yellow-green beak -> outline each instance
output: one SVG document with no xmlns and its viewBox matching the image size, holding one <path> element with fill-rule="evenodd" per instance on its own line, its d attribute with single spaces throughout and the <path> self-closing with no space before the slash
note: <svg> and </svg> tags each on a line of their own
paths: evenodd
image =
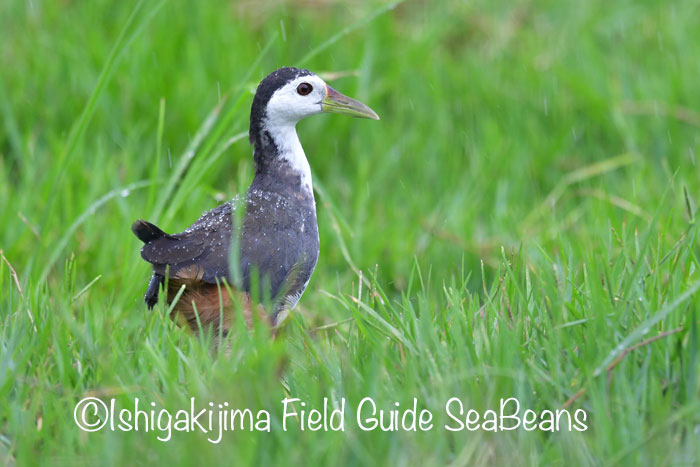
<svg viewBox="0 0 700 467">
<path fill-rule="evenodd" d="M 322 102 L 322 110 L 325 112 L 342 114 L 357 117 L 379 120 L 378 115 L 370 108 L 364 104 L 358 101 L 348 97 L 340 93 L 326 84 L 326 96 Z"/>
</svg>

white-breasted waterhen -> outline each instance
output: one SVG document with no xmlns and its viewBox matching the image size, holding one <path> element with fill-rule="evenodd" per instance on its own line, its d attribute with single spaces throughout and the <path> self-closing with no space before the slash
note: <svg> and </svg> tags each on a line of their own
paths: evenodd
<svg viewBox="0 0 700 467">
<path fill-rule="evenodd" d="M 193 330 L 212 325 L 226 333 L 232 324 L 233 299 L 223 285 L 224 280 L 235 288 L 234 276 L 238 277 L 238 288 L 246 314 L 251 312 L 251 284 L 257 284 L 259 296 L 273 299 L 274 308 L 268 318 L 272 326 L 277 326 L 300 299 L 316 265 L 319 253 L 319 242 L 315 202 L 309 165 L 296 132 L 296 124 L 300 119 L 323 112 L 339 113 L 359 117 L 378 119 L 377 114 L 367 106 L 332 89 L 318 76 L 306 70 L 295 68 L 281 68 L 266 76 L 258 86 L 251 108 L 249 137 L 254 149 L 255 176 L 244 200 L 245 206 L 241 229 L 234 229 L 236 202 L 228 202 L 204 214 L 183 233 L 168 234 L 153 224 L 143 220 L 135 221 L 131 229 L 144 244 L 140 255 L 154 267 L 145 296 L 146 305 L 151 308 L 157 303 L 159 290 L 168 281 L 167 299 L 170 304 L 184 284 L 185 288 L 173 310 L 173 318 L 180 314 Z M 237 265 L 230 265 L 232 236 L 239 231 Z"/>
</svg>

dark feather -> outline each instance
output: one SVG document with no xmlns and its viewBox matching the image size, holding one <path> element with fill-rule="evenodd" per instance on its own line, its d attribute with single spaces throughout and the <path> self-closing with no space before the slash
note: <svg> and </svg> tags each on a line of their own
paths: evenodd
<svg viewBox="0 0 700 467">
<path fill-rule="evenodd" d="M 166 233 L 152 223 L 139 219 L 132 224 L 131 228 L 133 232 L 142 242 L 147 243 L 151 242 L 159 238 L 169 236 Z"/>
<path fill-rule="evenodd" d="M 313 199 L 284 196 L 278 195 L 278 188 L 261 183 L 259 178 L 258 183 L 254 183 L 246 198 L 246 211 L 240 243 L 239 270 L 242 290 L 250 292 L 252 284 L 256 284 L 261 298 L 277 299 L 282 294 L 297 294 L 302 291 L 315 266 L 318 255 L 318 234 Z M 154 235 L 148 237 L 154 239 L 145 244 L 141 251 L 142 257 L 153 265 L 154 273 L 164 277 L 168 271 L 171 278 L 189 278 L 194 270 L 198 272 L 197 279 L 209 284 L 215 284 L 225 279 L 229 284 L 235 284 L 229 269 L 230 244 L 233 233 L 233 215 L 235 210 L 232 203 L 226 203 L 206 213 L 183 233 Z M 152 224 L 140 221 L 149 226 L 148 232 L 163 232 Z M 278 173 L 274 183 L 284 178 Z"/>
<path fill-rule="evenodd" d="M 229 246 L 232 233 L 232 212 L 231 203 L 226 203 L 204 214 L 184 232 L 170 235 L 162 235 L 149 242 L 141 249 L 142 258 L 154 265 L 155 272 L 164 276 L 168 267 L 171 277 L 177 276 L 179 270 L 195 265 L 201 269 L 203 282 L 215 284 L 217 278 L 228 277 L 228 266 Z"/>
<path fill-rule="evenodd" d="M 163 283 L 164 277 L 156 273 L 157 274 L 153 274 L 149 282 L 147 290 L 144 297 L 145 302 L 150 310 L 154 307 L 158 300 L 158 295 L 160 287 Z"/>
</svg>

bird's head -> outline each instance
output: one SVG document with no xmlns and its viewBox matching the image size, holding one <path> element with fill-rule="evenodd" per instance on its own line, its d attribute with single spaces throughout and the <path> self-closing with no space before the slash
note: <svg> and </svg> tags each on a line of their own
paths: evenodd
<svg viewBox="0 0 700 467">
<path fill-rule="evenodd" d="M 343 114 L 363 118 L 379 119 L 376 113 L 367 106 L 338 92 L 326 84 L 323 79 L 307 70 L 289 67 L 279 69 L 270 74 L 259 84 L 252 104 L 250 136 L 253 143 L 265 128 L 272 129 L 278 127 L 293 126 L 303 118 L 323 112 Z"/>
</svg>

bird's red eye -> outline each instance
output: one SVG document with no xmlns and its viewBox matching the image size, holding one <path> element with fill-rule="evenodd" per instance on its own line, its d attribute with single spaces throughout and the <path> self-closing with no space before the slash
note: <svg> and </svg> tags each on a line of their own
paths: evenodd
<svg viewBox="0 0 700 467">
<path fill-rule="evenodd" d="M 309 94 L 310 94 L 313 89 L 313 87 L 308 83 L 304 82 L 300 84 L 299 84 L 297 88 L 297 91 L 299 95 L 305 96 Z"/>
</svg>

